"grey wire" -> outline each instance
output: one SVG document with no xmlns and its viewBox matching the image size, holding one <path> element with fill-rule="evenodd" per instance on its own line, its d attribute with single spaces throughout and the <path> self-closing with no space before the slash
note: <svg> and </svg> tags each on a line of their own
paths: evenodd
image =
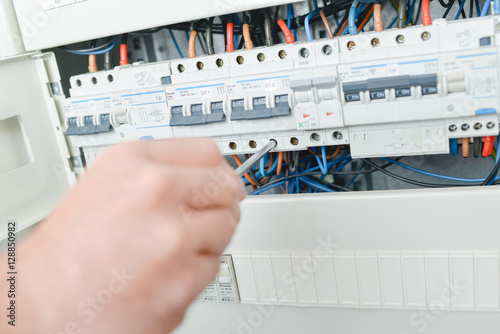
<svg viewBox="0 0 500 334">
<path fill-rule="evenodd" d="M 265 11 L 264 27 L 265 37 L 266 46 L 273 46 L 274 44 L 274 40 L 272 36 L 272 22 L 267 11 Z"/>
<path fill-rule="evenodd" d="M 254 154 L 249 158 L 240 166 L 235 170 L 236 174 L 240 177 L 241 177 L 259 160 L 277 146 L 277 144 L 276 140 L 272 139 L 263 147 L 263 148 Z"/>
<path fill-rule="evenodd" d="M 406 23 L 406 1 L 404 0 L 399 0 L 398 17 L 397 24 L 397 28 L 400 29 L 405 28 L 406 26 L 405 21 Z"/>
<path fill-rule="evenodd" d="M 112 56 L 111 51 L 104 54 L 104 69 L 107 70 L 111 70 L 113 66 L 112 61 Z"/>
<path fill-rule="evenodd" d="M 213 25 L 214 17 L 211 17 L 208 22 L 207 24 L 206 33 L 207 53 L 208 55 L 212 55 L 215 54 L 214 44 L 213 39 Z"/>
<path fill-rule="evenodd" d="M 296 173 L 294 172 L 298 169 L 299 163 L 299 151 L 295 151 L 294 153 L 293 151 L 293 159 L 289 159 L 292 160 L 289 165 L 289 172 L 292 173 Z"/>
</svg>

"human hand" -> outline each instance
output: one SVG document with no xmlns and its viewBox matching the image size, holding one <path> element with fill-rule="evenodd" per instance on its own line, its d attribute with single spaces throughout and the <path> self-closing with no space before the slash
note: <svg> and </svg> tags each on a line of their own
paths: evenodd
<svg viewBox="0 0 500 334">
<path fill-rule="evenodd" d="M 239 203 L 245 196 L 244 186 L 220 154 L 214 142 L 202 139 L 129 143 L 113 147 L 99 158 L 57 208 L 19 248 L 19 319 L 16 333 L 94 333 L 152 333 L 168 333 L 180 323 L 188 306 L 218 272 L 220 255 L 229 242 L 240 216 Z"/>
</svg>

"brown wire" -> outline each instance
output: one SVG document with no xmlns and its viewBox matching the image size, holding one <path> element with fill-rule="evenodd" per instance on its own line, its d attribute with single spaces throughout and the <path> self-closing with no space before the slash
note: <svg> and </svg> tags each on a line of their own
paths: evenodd
<svg viewBox="0 0 500 334">
<path fill-rule="evenodd" d="M 469 154 L 469 138 L 462 138 L 462 154 L 464 158 L 468 158 Z"/>
<path fill-rule="evenodd" d="M 245 49 L 249 50 L 254 48 L 253 43 L 251 39 L 250 29 L 249 24 L 245 23 L 244 25 L 243 23 L 243 33 Z"/>
<path fill-rule="evenodd" d="M 375 4 L 374 7 L 374 17 L 373 15 L 374 21 L 374 29 L 376 32 L 380 32 L 384 30 L 381 15 L 381 4 Z"/>
<path fill-rule="evenodd" d="M 325 14 L 324 13 L 324 9 L 321 9 L 320 14 L 322 20 L 324 24 L 327 31 L 328 35 L 330 39 L 334 38 L 333 32 L 332 31 Z"/>
<path fill-rule="evenodd" d="M 285 157 L 286 167 L 287 165 L 287 167 L 285 171 L 285 174 L 288 178 L 289 174 L 289 170 L 288 165 L 289 161 L 288 157 L 289 157 L 288 151 Z M 287 181 L 286 184 L 286 194 L 290 193 L 289 192 L 289 181 Z"/>
<path fill-rule="evenodd" d="M 364 19 L 361 23 L 358 28 L 358 32 L 361 32 L 364 27 L 370 18 L 372 13 L 373 13 L 374 9 L 373 4 L 372 4 L 370 9 Z"/>
<path fill-rule="evenodd" d="M 338 155 L 338 154 L 340 151 L 341 146 L 339 144 L 336 149 L 334 153 L 326 157 L 327 160 L 331 159 Z M 311 153 L 320 158 L 323 158 L 322 154 L 316 152 L 310 148 L 306 149 Z"/>
<path fill-rule="evenodd" d="M 341 28 L 336 35 L 336 36 L 340 36 L 345 29 L 348 23 L 348 21 L 347 19 Z"/>
<path fill-rule="evenodd" d="M 254 188 L 256 185 L 256 184 L 250 177 L 248 173 L 245 173 L 244 175 L 247 180 Z M 242 163 L 238 156 L 237 155 L 233 155 L 233 157 L 236 163 L 237 163 L 239 167 L 240 165 L 241 167 Z"/>
<path fill-rule="evenodd" d="M 196 56 L 196 51 L 195 46 L 197 35 L 198 34 L 196 30 L 193 30 L 190 34 L 189 42 L 188 53 L 189 58 L 195 58 Z"/>
</svg>

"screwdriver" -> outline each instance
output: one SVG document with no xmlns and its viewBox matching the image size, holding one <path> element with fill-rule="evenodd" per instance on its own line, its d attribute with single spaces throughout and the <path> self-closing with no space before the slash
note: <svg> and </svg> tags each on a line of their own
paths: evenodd
<svg viewBox="0 0 500 334">
<path fill-rule="evenodd" d="M 264 147 L 254 154 L 249 158 L 240 166 L 235 170 L 235 171 L 238 176 L 238 177 L 242 177 L 257 161 L 267 154 L 273 149 L 277 146 L 277 141 L 273 139 L 271 139 Z"/>
</svg>

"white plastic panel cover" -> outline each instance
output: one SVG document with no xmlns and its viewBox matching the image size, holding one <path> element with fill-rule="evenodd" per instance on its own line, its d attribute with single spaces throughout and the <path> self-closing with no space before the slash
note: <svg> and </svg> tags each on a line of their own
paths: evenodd
<svg viewBox="0 0 500 334">
<path fill-rule="evenodd" d="M 26 55 L 14 58 L 0 60 L 0 211 L 0 227 L 5 227 L 10 220 L 17 221 L 18 231 L 46 217 L 55 206 L 61 197 L 74 183 L 75 178 L 69 166 L 69 155 L 57 114 L 52 87 L 58 88 L 59 76 L 53 54 Z M 0 240 L 6 236 L 6 229 L 0 228 Z"/>
</svg>

